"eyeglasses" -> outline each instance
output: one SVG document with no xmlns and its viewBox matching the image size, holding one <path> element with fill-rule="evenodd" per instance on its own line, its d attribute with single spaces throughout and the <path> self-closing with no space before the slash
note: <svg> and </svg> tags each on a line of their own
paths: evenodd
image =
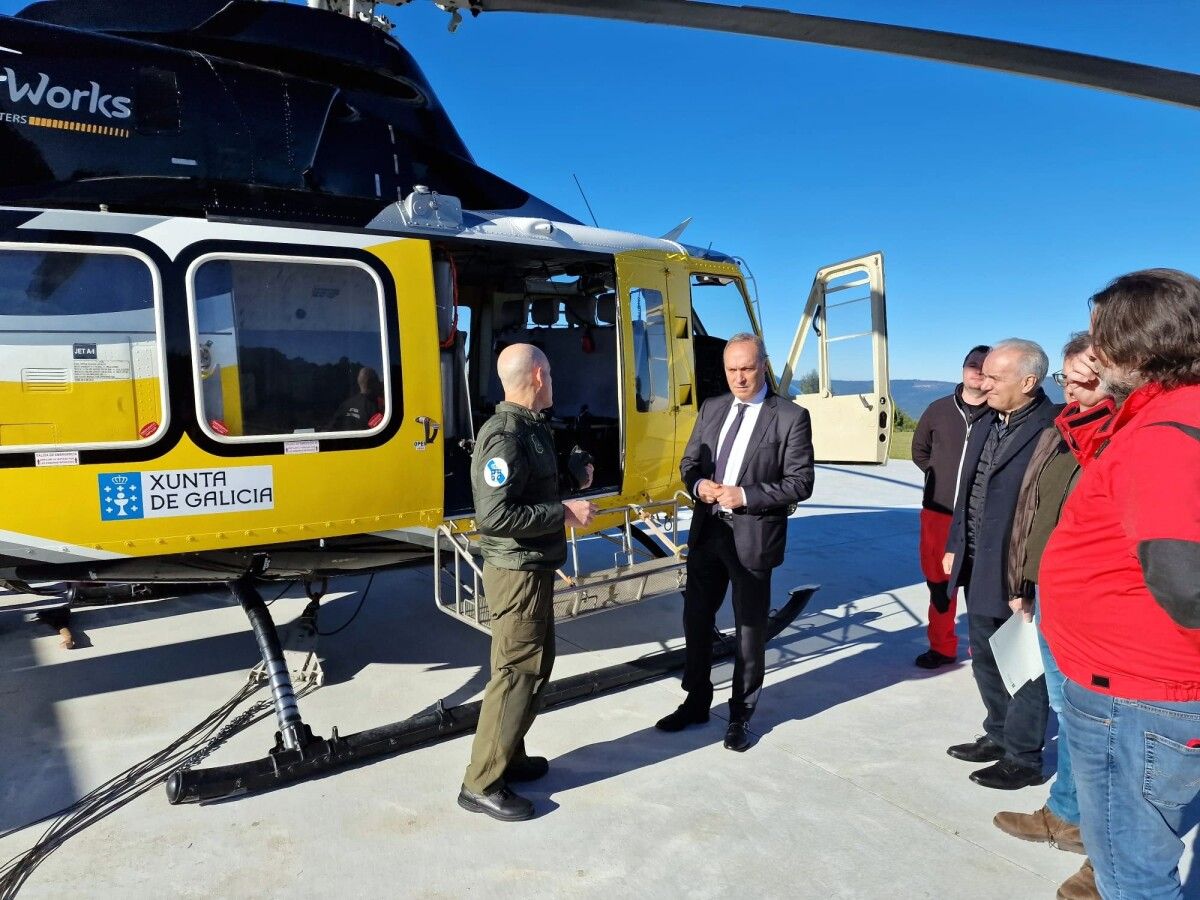
<svg viewBox="0 0 1200 900">
<path fill-rule="evenodd" d="M 1067 378 L 1063 371 L 1052 373 L 1051 377 L 1055 384 L 1061 387 L 1067 383 Z"/>
</svg>

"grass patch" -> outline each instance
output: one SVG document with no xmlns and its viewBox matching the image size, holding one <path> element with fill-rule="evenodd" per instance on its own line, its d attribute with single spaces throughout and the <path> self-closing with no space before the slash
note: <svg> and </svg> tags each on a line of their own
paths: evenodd
<svg viewBox="0 0 1200 900">
<path fill-rule="evenodd" d="M 914 433 L 894 431 L 891 437 L 891 441 L 889 449 L 889 458 L 900 460 L 911 460 L 911 452 Z"/>
</svg>

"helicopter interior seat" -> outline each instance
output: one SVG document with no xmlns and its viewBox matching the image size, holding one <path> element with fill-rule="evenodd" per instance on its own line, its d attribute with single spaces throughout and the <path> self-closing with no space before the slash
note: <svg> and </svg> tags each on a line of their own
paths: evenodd
<svg viewBox="0 0 1200 900">
<path fill-rule="evenodd" d="M 482 389 L 478 392 L 484 406 L 475 410 L 475 422 L 477 426 L 494 410 L 495 404 L 503 399 L 504 393 L 497 374 L 495 365 L 496 359 L 503 348 L 513 343 L 523 342 L 527 340 L 526 322 L 528 313 L 528 303 L 524 300 L 505 300 L 496 306 L 492 326 L 492 349 L 491 358 L 481 367 Z"/>
<path fill-rule="evenodd" d="M 549 328 L 557 325 L 559 318 L 559 302 L 557 298 L 551 297 L 540 297 L 532 300 L 530 304 L 530 317 L 534 325 L 539 328 Z"/>
<path fill-rule="evenodd" d="M 519 330 L 524 330 L 525 326 L 528 308 L 527 302 L 523 300 L 505 300 L 500 305 L 499 312 L 494 323 L 494 332 L 498 338 L 510 331 Z"/>
<path fill-rule="evenodd" d="M 592 327 L 596 325 L 596 301 L 594 297 L 586 296 L 568 297 L 564 302 L 568 326 L 577 327 Z"/>
<path fill-rule="evenodd" d="M 542 333 L 542 347 L 552 365 L 554 391 L 554 413 L 557 418 L 575 418 L 585 411 L 592 417 L 602 417 L 616 424 L 618 413 L 618 391 L 615 329 L 586 330 L 581 327 L 556 329 Z"/>
<path fill-rule="evenodd" d="M 505 301 L 498 310 L 484 406 L 474 423 L 480 426 L 505 394 L 494 369 L 496 358 L 503 348 L 518 341 L 534 344 L 545 352 L 553 367 L 554 404 L 549 413 L 557 450 L 561 458 L 576 444 L 592 453 L 597 467 L 592 492 L 612 491 L 620 487 L 619 392 L 616 329 L 610 325 L 595 325 L 594 301 L 587 297 L 534 296 L 525 301 Z M 559 307 L 567 305 L 565 322 Z"/>
</svg>

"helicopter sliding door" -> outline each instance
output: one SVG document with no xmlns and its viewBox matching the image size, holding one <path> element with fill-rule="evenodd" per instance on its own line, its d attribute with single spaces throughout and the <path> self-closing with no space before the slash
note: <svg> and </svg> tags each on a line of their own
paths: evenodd
<svg viewBox="0 0 1200 900">
<path fill-rule="evenodd" d="M 398 240 L 350 251 L 316 243 L 323 235 L 315 233 L 310 247 L 229 241 L 196 245 L 184 260 L 192 343 L 196 438 L 204 462 L 229 484 L 258 478 L 261 517 L 283 541 L 359 533 L 428 524 L 441 519 L 442 457 L 437 441 L 442 415 L 430 249 L 427 241 Z M 196 529 L 202 520 L 197 515 L 177 516 L 161 528 Z M 156 483 L 188 482 L 188 472 L 178 476 L 147 474 Z M 228 523 L 251 521 L 240 507 L 229 511 Z M 216 526 L 225 510 L 207 517 Z M 164 460 L 153 468 L 175 469 Z"/>
<path fill-rule="evenodd" d="M 817 272 L 780 381 L 780 394 L 791 397 L 811 413 L 816 461 L 881 464 L 887 461 L 893 417 L 889 383 L 883 258 L 880 252 L 825 267 Z"/>
</svg>

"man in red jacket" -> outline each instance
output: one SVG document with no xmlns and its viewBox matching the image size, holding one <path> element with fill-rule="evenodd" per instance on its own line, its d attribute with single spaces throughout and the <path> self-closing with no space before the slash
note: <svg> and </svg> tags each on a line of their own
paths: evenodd
<svg viewBox="0 0 1200 900">
<path fill-rule="evenodd" d="M 1054 657 L 1067 679 L 1064 689 L 1067 735 L 1079 796 L 1083 841 L 1093 864 L 1097 888 L 1103 897 L 1182 898 L 1178 869 L 1183 838 L 1200 817 L 1200 279 L 1174 270 L 1154 269 L 1121 276 L 1092 298 L 1092 332 L 1099 373 L 1118 392 L 1130 395 L 1109 424 L 1092 435 L 1065 434 L 1084 468 L 1044 553 L 1040 573 L 1043 628 Z"/>
</svg>

